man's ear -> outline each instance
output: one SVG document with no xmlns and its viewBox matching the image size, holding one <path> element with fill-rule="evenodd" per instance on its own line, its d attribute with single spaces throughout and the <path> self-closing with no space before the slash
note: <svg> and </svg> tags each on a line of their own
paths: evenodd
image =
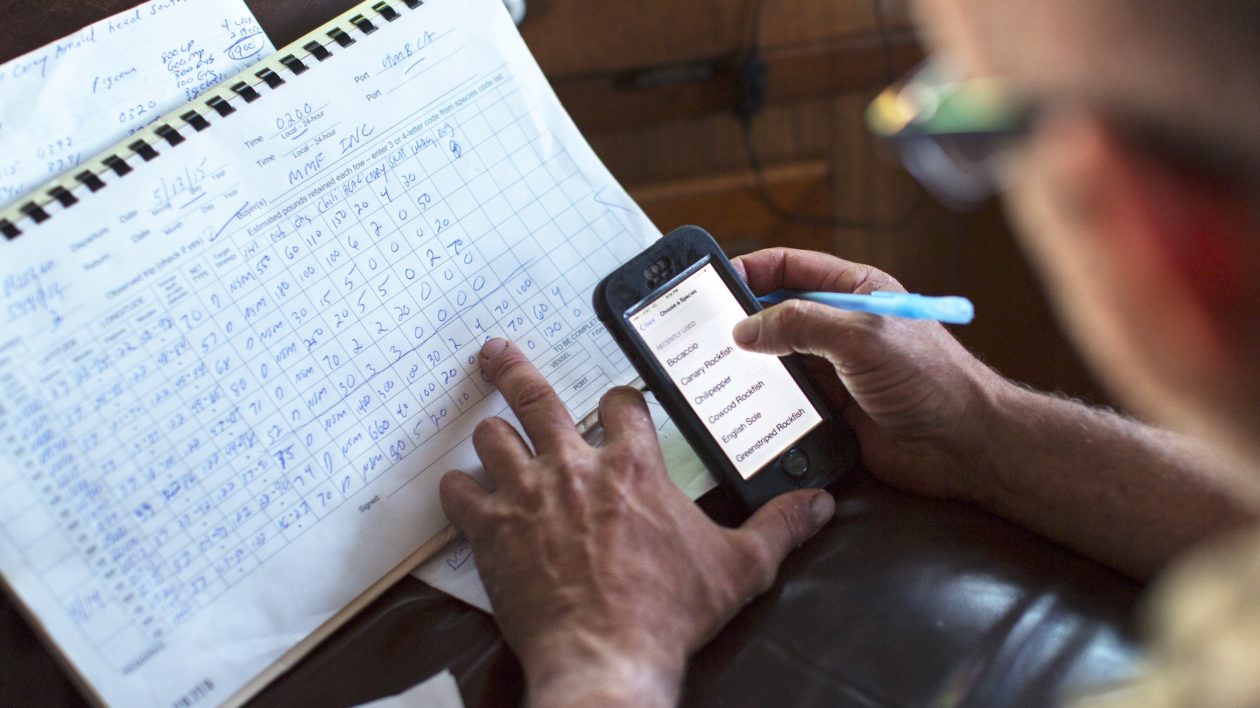
<svg viewBox="0 0 1260 708">
<path fill-rule="evenodd" d="M 1125 141 L 1104 128 L 1092 153 L 1093 189 L 1098 190 L 1090 202 L 1095 235 L 1106 242 L 1094 245 L 1107 256 L 1120 281 L 1114 285 L 1122 293 L 1135 324 L 1151 331 L 1134 333 L 1166 372 L 1180 369 L 1198 383 L 1240 364 L 1251 367 L 1250 350 L 1254 347 L 1260 262 L 1260 239 L 1253 199 L 1245 189 L 1213 174 L 1181 166 Z"/>
</svg>

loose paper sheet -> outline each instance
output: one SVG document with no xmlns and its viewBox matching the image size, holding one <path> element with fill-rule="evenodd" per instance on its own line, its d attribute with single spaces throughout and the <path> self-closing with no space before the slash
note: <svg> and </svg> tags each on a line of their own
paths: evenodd
<svg viewBox="0 0 1260 708">
<path fill-rule="evenodd" d="M 423 682 L 399 694 L 361 705 L 361 708 L 463 708 L 464 704 L 455 679 L 449 671 L 442 671 Z"/>
<path fill-rule="evenodd" d="M 9 204 L 47 180 L 66 172 L 166 113 L 275 50 L 242 0 L 154 0 L 86 27 L 76 33 L 0 65 L 0 207 Z"/>
<path fill-rule="evenodd" d="M 425 563 L 412 574 L 416 578 L 464 602 L 492 614 L 490 602 L 477 570 L 475 561 L 467 540 L 461 537 L 453 542 L 439 554 Z M 646 397 L 657 430 L 670 480 L 693 501 L 717 485 L 713 478 L 654 396 L 649 393 Z"/>
<path fill-rule="evenodd" d="M 604 168 L 563 111 L 498 0 L 431 0 L 364 34 L 358 29 L 323 62 L 305 55 L 308 70 L 248 102 L 233 97 L 230 117 L 203 110 L 212 124 L 146 161 L 134 157 L 126 177 L 107 175 L 99 192 L 80 189 L 73 207 L 49 206 L 50 219 L 0 245 L 0 569 L 16 595 L 106 702 L 128 706 L 221 702 L 447 526 L 435 491 L 440 474 L 454 467 L 479 473 L 468 437 L 477 422 L 506 408 L 477 369 L 475 351 L 491 335 L 514 338 L 555 385 L 572 413 L 583 415 L 605 389 L 632 380 L 632 369 L 590 311 L 590 290 L 600 277 L 660 235 Z"/>
</svg>

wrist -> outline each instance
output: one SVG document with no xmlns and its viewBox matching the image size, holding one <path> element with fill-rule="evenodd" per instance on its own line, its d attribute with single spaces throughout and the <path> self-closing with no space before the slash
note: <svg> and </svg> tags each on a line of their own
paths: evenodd
<svg viewBox="0 0 1260 708">
<path fill-rule="evenodd" d="M 971 395 L 966 415 L 967 425 L 955 440 L 959 462 L 952 498 L 987 508 L 999 479 L 999 471 L 1005 463 L 1002 458 L 1010 453 L 1009 440 L 1011 429 L 1026 412 L 1030 392 L 981 364 L 981 370 L 971 377 Z"/>
<path fill-rule="evenodd" d="M 630 649 L 616 646 L 606 638 L 592 633 L 575 633 L 543 644 L 526 656 L 521 657 L 527 684 L 528 706 L 583 706 L 587 705 L 668 707 L 677 704 L 680 685 L 685 667 L 685 658 L 680 652 L 674 657 L 668 652 L 648 648 Z"/>
<path fill-rule="evenodd" d="M 980 433 L 978 454 L 964 494 L 966 500 L 992 512 L 1001 504 L 1004 493 L 1003 471 L 1012 464 L 1011 456 L 1028 453 L 1025 431 L 1030 418 L 1037 418 L 1036 407 L 1040 395 L 1016 383 L 995 374 L 984 386 L 976 417 Z"/>
</svg>

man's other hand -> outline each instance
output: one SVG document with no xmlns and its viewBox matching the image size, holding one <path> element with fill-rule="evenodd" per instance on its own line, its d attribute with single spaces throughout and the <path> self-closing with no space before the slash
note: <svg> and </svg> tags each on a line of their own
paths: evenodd
<svg viewBox="0 0 1260 708">
<path fill-rule="evenodd" d="M 441 501 L 448 516 L 468 538 L 503 635 L 523 663 L 531 703 L 538 705 L 672 705 L 676 700 L 685 660 L 753 597 L 769 588 L 785 555 L 817 532 L 834 514 L 834 500 L 823 490 L 803 490 L 780 496 L 763 507 L 738 530 L 722 528 L 710 521 L 668 478 L 653 423 L 641 394 L 632 388 L 612 388 L 599 402 L 599 415 L 607 436 L 603 448 L 592 448 L 577 433 L 568 412 L 552 388 L 515 345 L 492 339 L 481 351 L 482 370 L 501 391 L 533 447 L 503 418 L 488 418 L 474 430 L 473 444 L 495 488 L 491 493 L 461 471 L 448 473 L 441 482 Z"/>
<path fill-rule="evenodd" d="M 733 333 L 737 343 L 748 350 L 779 355 L 798 353 L 813 357 L 805 362 L 817 382 L 843 412 L 843 417 L 858 434 L 864 466 L 886 483 L 921 495 L 974 500 L 973 487 L 981 477 L 974 468 L 985 459 L 986 423 L 993 415 L 992 393 L 1008 383 L 969 354 L 939 323 L 845 311 L 808 301 L 790 300 L 738 323 Z M 822 253 L 774 247 L 740 257 L 732 263 L 758 296 L 779 289 L 867 294 L 876 291 L 906 292 L 896 280 L 879 270 Z"/>
</svg>

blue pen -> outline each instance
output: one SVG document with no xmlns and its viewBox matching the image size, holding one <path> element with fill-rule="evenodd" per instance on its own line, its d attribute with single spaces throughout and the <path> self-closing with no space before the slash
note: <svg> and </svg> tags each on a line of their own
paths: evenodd
<svg viewBox="0 0 1260 708">
<path fill-rule="evenodd" d="M 908 293 L 874 292 L 867 295 L 827 292 L 779 290 L 757 298 L 766 306 L 777 304 L 789 299 L 801 299 L 820 303 L 844 310 L 865 312 L 883 316 L 894 316 L 916 319 L 927 319 L 954 324 L 968 324 L 974 319 L 974 306 L 968 298 L 957 296 L 934 297 Z"/>
</svg>

